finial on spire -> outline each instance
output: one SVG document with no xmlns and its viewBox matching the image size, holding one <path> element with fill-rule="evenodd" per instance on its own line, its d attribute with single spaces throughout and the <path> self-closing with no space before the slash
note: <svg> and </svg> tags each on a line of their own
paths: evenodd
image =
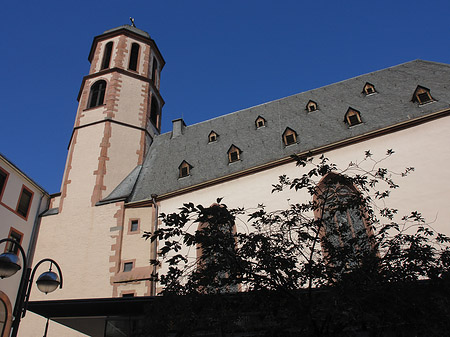
<svg viewBox="0 0 450 337">
<path fill-rule="evenodd" d="M 135 22 L 134 23 L 135 19 L 131 17 L 129 18 L 131 22 L 131 26 L 134 27 L 136 27 Z"/>
</svg>

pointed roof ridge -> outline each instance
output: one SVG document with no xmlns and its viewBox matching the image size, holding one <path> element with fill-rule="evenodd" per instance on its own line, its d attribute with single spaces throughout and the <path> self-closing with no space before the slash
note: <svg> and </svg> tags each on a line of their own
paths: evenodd
<svg viewBox="0 0 450 337">
<path fill-rule="evenodd" d="M 142 36 L 148 38 L 150 38 L 150 34 L 140 29 L 127 24 L 128 25 L 123 25 L 104 31 L 103 34 L 105 34 L 110 33 L 118 30 L 125 29 L 130 31 L 134 33 Z"/>
</svg>

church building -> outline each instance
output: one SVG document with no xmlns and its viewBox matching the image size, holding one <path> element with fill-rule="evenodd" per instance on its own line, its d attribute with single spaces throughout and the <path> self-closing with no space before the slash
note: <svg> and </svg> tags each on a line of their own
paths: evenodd
<svg viewBox="0 0 450 337">
<path fill-rule="evenodd" d="M 450 234 L 446 221 L 450 216 L 448 197 L 450 190 L 447 171 L 450 157 L 450 65 L 416 60 L 238 111 L 189 126 L 181 119 L 175 119 L 171 132 L 161 133 L 164 99 L 159 87 L 165 61 L 155 42 L 149 34 L 135 27 L 127 25 L 108 30 L 94 38 L 89 54 L 90 71 L 82 80 L 60 193 L 52 195 L 48 211 L 43 215 L 36 247 L 35 260 L 50 256 L 61 266 L 64 277 L 64 287 L 46 296 L 33 288 L 29 310 L 21 325 L 18 336 L 42 336 L 47 318 L 51 318 L 47 336 L 117 336 L 108 332 L 111 326 L 120 329 L 116 321 L 125 320 L 139 308 L 140 302 L 158 294 L 160 287 L 154 277 L 158 271 L 149 262 L 157 254 L 157 243 L 142 239 L 143 231 L 153 231 L 158 225 L 158 214 L 175 212 L 186 201 L 210 206 L 220 196 L 229 207 L 253 208 L 262 203 L 273 209 L 284 209 L 291 202 L 301 197 L 292 190 L 278 195 L 271 192 L 280 175 L 299 176 L 299 170 L 290 156 L 294 154 L 326 155 L 333 162 L 342 167 L 362 159 L 366 150 L 382 157 L 389 148 L 397 153 L 384 164 L 396 172 L 407 166 L 415 166 L 415 172 L 401 183 L 401 188 L 392 195 L 391 202 L 402 211 L 421 210 L 425 218 L 432 220 L 437 231 Z"/>
</svg>

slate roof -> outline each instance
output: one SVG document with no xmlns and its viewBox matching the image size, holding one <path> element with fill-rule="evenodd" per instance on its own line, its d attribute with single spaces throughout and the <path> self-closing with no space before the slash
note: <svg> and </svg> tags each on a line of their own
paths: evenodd
<svg viewBox="0 0 450 337">
<path fill-rule="evenodd" d="M 152 194 L 161 195 L 218 178 L 290 156 L 292 154 L 313 150 L 326 145 L 371 132 L 415 118 L 446 109 L 450 107 L 450 65 L 418 60 L 356 77 L 333 84 L 228 114 L 223 116 L 185 127 L 182 135 L 172 138 L 172 131 L 155 137 L 140 171 L 136 175 L 136 170 L 117 187 L 118 193 L 113 192 L 105 200 L 125 199 L 124 191 L 132 191 L 128 197 L 129 202 L 149 199 Z M 434 102 L 421 105 L 411 101 L 417 85 L 430 89 Z M 349 106 L 361 113 L 362 124 L 350 127 L 343 121 Z M 297 143 L 289 146 L 283 144 L 282 135 L 287 127 L 297 131 Z M 240 161 L 229 164 L 227 153 L 232 143 L 242 151 Z M 183 159 L 193 167 L 190 176 L 180 179 L 178 168 Z M 365 96 L 362 92 L 366 82 L 373 84 L 377 93 Z M 306 105 L 311 100 L 318 104 L 318 111 L 307 112 Z M 255 121 L 260 116 L 266 120 L 266 126 L 256 130 Z M 208 135 L 213 129 L 219 136 L 216 142 L 208 143 Z"/>
<path fill-rule="evenodd" d="M 137 28 L 130 25 L 121 25 L 123 26 L 116 27 L 105 31 L 103 34 L 105 34 L 123 29 L 125 29 L 135 33 L 142 36 L 146 38 L 150 38 L 150 35 L 146 32 L 142 30 Z"/>
</svg>

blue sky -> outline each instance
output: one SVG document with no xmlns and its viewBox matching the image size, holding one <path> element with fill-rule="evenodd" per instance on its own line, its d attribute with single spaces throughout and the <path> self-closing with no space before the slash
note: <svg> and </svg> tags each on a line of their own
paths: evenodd
<svg viewBox="0 0 450 337">
<path fill-rule="evenodd" d="M 416 59 L 422 59 L 450 64 L 450 0 L 434 1 L 282 1 L 251 0 L 131 1 L 5 1 L 0 5 L 2 38 L 0 61 L 3 68 L 0 83 L 0 151 L 50 193 L 59 192 L 70 137 L 77 107 L 76 99 L 83 76 L 87 75 L 89 67 L 87 58 L 93 38 L 108 29 L 129 23 L 129 16 L 134 17 L 137 27 L 148 32 L 156 42 L 167 63 L 161 75 L 161 94 L 166 103 L 163 109 L 163 132 L 171 131 L 171 120 L 182 117 L 188 125 L 238 110 Z"/>
</svg>

